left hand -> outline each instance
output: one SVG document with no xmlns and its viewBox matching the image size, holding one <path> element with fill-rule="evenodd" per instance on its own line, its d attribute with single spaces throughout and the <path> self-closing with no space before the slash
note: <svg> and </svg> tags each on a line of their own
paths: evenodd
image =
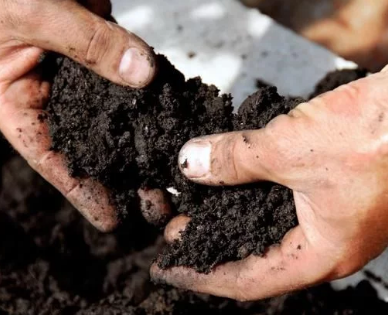
<svg viewBox="0 0 388 315">
<path fill-rule="evenodd" d="M 85 0 L 79 1 L 83 6 L 73 0 L 0 0 L 0 130 L 16 150 L 27 160 L 30 165 L 52 184 L 96 227 L 103 231 L 111 231 L 119 223 L 115 207 L 111 204 L 107 190 L 100 184 L 90 178 L 73 178 L 69 176 L 64 157 L 60 154 L 50 150 L 51 140 L 45 115 L 44 108 L 50 93 L 50 84 L 43 79 L 39 71 L 39 59 L 44 51 L 54 51 L 69 57 L 107 79 L 118 84 L 139 88 L 149 84 L 155 74 L 154 57 L 152 49 L 138 37 L 117 25 L 100 17 L 110 17 L 111 4 L 109 0 Z M 162 201 L 164 195 L 157 191 L 140 191 L 141 198 L 149 203 L 147 215 L 155 220 L 159 216 L 152 217 L 151 212 L 162 208 L 162 212 L 168 211 L 168 205 Z"/>
</svg>

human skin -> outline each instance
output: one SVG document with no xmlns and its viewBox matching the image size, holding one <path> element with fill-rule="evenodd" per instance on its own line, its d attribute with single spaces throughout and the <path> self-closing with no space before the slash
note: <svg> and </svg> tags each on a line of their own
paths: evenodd
<svg viewBox="0 0 388 315">
<path fill-rule="evenodd" d="M 69 57 L 111 81 L 119 84 L 139 88 L 148 84 L 155 74 L 154 55 L 148 45 L 135 35 L 113 23 L 98 16 L 109 17 L 111 10 L 110 1 L 92 0 L 83 0 L 78 3 L 72 0 L 53 1 L 49 0 L 0 0 L 0 130 L 16 150 L 27 160 L 30 165 L 52 184 L 96 227 L 102 231 L 111 231 L 118 223 L 118 217 L 114 206 L 110 204 L 107 190 L 98 183 L 89 178 L 70 178 L 63 156 L 50 150 L 51 145 L 48 126 L 45 120 L 39 119 L 40 114 L 45 114 L 44 107 L 49 96 L 50 84 L 41 78 L 39 71 L 39 59 L 44 51 L 53 51 Z M 151 190 L 140 191 L 140 197 L 151 202 L 155 198 L 158 204 L 155 209 L 161 204 L 165 213 L 168 206 L 161 203 L 161 197 Z"/>
<path fill-rule="evenodd" d="M 299 224 L 286 235 L 280 245 L 270 247 L 263 257 L 251 256 L 241 261 L 226 263 L 215 267 L 210 274 L 200 274 L 189 268 L 176 267 L 161 271 L 155 263 L 151 269 L 151 275 L 154 280 L 190 290 L 244 301 L 261 299 L 304 288 L 319 283 L 344 277 L 355 272 L 381 253 L 388 244 L 388 72 L 386 68 L 381 72 L 343 86 L 300 105 L 288 114 L 277 117 L 263 129 L 208 136 L 191 140 L 180 151 L 180 161 L 188 161 L 182 172 L 190 179 L 200 184 L 213 185 L 236 185 L 264 180 L 279 183 L 293 190 Z M 183 231 L 189 219 L 180 217 L 170 222 L 166 230 L 166 241 L 179 240 L 179 231 Z"/>
</svg>

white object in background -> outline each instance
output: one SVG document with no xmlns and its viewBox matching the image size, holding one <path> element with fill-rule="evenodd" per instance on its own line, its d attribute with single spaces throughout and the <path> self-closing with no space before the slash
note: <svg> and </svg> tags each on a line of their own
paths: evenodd
<svg viewBox="0 0 388 315">
<path fill-rule="evenodd" d="M 313 91 L 316 82 L 328 72 L 340 68 L 354 68 L 355 64 L 347 62 L 327 50 L 304 39 L 279 25 L 268 17 L 261 14 L 258 10 L 245 8 L 238 0 L 192 0 L 188 1 L 176 0 L 163 1 L 159 0 L 113 0 L 113 14 L 120 24 L 140 36 L 159 52 L 167 55 L 173 64 L 188 77 L 201 76 L 204 82 L 218 86 L 222 92 L 231 92 L 234 98 L 234 105 L 238 107 L 245 98 L 256 90 L 256 80 L 261 79 L 278 87 L 280 94 L 306 96 Z"/>
<path fill-rule="evenodd" d="M 263 15 L 254 9 L 248 9 L 237 0 L 171 0 L 167 1 L 157 0 L 113 0 L 113 14 L 121 25 L 143 38 L 160 53 L 165 54 L 176 67 L 188 77 L 202 76 L 204 82 L 218 86 L 222 92 L 231 92 L 234 98 L 234 105 L 239 106 L 244 99 L 256 90 L 256 80 L 261 79 L 278 87 L 280 94 L 286 95 L 307 96 L 312 92 L 317 82 L 329 72 L 337 69 L 356 68 L 355 64 L 339 57 L 325 49 L 304 39 L 281 26 L 268 17 Z M 388 283 L 388 251 L 365 268 L 371 271 Z M 350 284 L 356 284 L 365 277 L 362 271 L 353 276 L 333 283 L 335 288 L 342 288 Z M 371 281 L 382 297 L 388 301 L 388 290 L 380 283 Z"/>
</svg>

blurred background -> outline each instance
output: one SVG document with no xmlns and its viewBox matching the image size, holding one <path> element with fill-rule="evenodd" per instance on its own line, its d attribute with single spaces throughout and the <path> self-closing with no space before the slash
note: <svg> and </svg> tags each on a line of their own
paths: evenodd
<svg viewBox="0 0 388 315">
<path fill-rule="evenodd" d="M 283 25 L 291 29 L 304 37 L 322 45 L 348 60 L 352 60 L 361 66 L 373 71 L 378 71 L 388 63 L 388 54 L 386 53 L 388 46 L 388 1 L 382 0 L 367 1 L 363 0 L 241 0 L 246 6 L 258 8 L 261 12 L 270 16 Z"/>
</svg>

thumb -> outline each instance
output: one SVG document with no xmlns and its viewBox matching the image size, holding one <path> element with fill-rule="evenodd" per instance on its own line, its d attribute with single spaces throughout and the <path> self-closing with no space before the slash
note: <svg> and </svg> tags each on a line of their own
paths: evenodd
<svg viewBox="0 0 388 315">
<path fill-rule="evenodd" d="M 291 141 L 281 141 L 286 138 L 282 136 L 285 125 L 291 118 L 288 116 L 284 115 L 278 117 L 274 120 L 265 128 L 257 130 L 234 132 L 201 137 L 193 139 L 186 143 L 183 147 L 179 155 L 179 166 L 184 175 L 195 182 L 202 184 L 213 185 L 234 185 L 255 182 L 259 180 L 267 180 L 287 185 L 286 174 L 288 168 L 290 152 L 293 146 Z"/>
<path fill-rule="evenodd" d="M 9 11 L 18 24 L 13 30 L 17 38 L 28 44 L 47 50 L 58 52 L 71 58 L 113 82 L 134 87 L 142 87 L 150 83 L 155 73 L 155 64 L 153 51 L 147 44 L 138 37 L 115 24 L 104 20 L 73 1 L 53 1 L 44 0 L 40 1 L 19 1 L 11 2 Z"/>
</svg>

